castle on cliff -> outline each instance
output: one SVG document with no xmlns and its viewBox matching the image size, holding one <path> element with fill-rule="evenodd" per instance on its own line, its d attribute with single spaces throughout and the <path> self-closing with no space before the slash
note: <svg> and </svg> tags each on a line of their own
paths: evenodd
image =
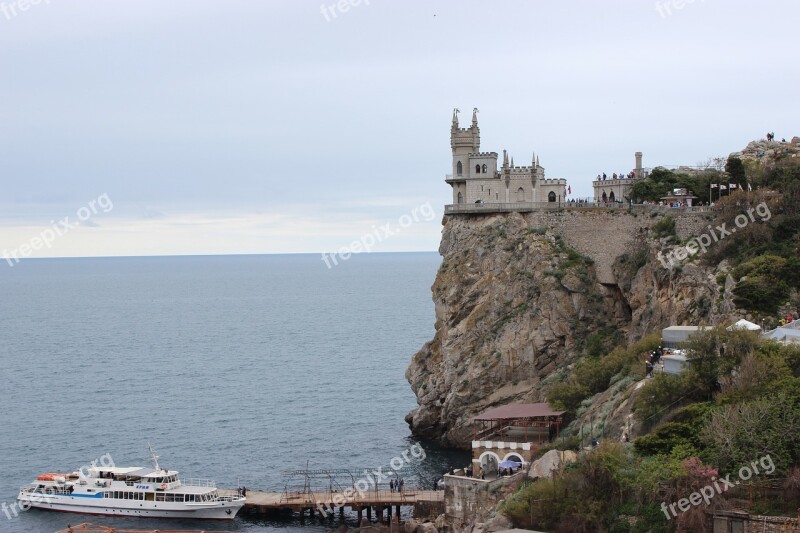
<svg viewBox="0 0 800 533">
<path fill-rule="evenodd" d="M 451 185 L 453 193 L 453 204 L 503 204 L 548 202 L 552 203 L 565 201 L 567 183 L 565 179 L 545 179 L 545 170 L 539 163 L 538 157 L 533 155 L 530 166 L 514 166 L 513 157 L 510 163 L 508 154 L 504 149 L 502 167 L 498 171 L 498 152 L 480 152 L 480 133 L 477 117 L 477 109 L 473 110 L 471 127 L 460 129 L 458 117 L 459 110 L 455 109 L 453 113 L 451 132 L 452 164 L 452 174 L 447 175 L 446 182 Z"/>
</svg>

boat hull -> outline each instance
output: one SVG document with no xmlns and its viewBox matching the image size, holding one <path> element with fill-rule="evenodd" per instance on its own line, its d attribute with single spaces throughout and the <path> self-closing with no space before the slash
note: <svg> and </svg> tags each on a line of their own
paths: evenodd
<svg viewBox="0 0 800 533">
<path fill-rule="evenodd" d="M 243 502 L 218 502 L 203 504 L 173 504 L 159 502 L 151 506 L 145 507 L 146 502 L 132 501 L 130 503 L 100 498 L 95 501 L 89 501 L 85 498 L 69 496 L 52 496 L 45 499 L 21 496 L 17 499 L 28 507 L 53 511 L 99 515 L 162 518 L 174 518 L 232 520 L 243 506 Z"/>
</svg>

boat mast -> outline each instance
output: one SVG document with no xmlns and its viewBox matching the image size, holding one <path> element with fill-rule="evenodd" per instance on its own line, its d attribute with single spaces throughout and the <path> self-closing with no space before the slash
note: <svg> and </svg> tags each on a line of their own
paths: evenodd
<svg viewBox="0 0 800 533">
<path fill-rule="evenodd" d="M 160 471 L 161 469 L 158 462 L 159 456 L 155 454 L 155 452 L 149 442 L 148 445 L 148 449 L 151 455 L 151 458 L 153 462 L 155 470 Z"/>
</svg>

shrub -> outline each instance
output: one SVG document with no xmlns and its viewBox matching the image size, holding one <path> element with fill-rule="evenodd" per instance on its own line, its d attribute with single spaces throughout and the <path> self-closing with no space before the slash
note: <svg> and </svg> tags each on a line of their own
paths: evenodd
<svg viewBox="0 0 800 533">
<path fill-rule="evenodd" d="M 675 223 L 675 219 L 670 216 L 666 216 L 654 224 L 651 229 L 658 238 L 671 237 L 676 237 Z"/>
<path fill-rule="evenodd" d="M 588 397 L 590 393 L 588 389 L 582 385 L 572 382 L 563 382 L 552 385 L 548 392 L 548 401 L 553 407 L 574 413 L 580 405 L 583 400 Z"/>
<path fill-rule="evenodd" d="M 659 374 L 649 380 L 642 391 L 636 399 L 633 406 L 635 417 L 649 428 L 654 427 L 667 413 L 683 405 L 706 398 L 705 389 L 699 386 L 695 376 L 691 373 L 685 371 L 677 375 Z"/>
</svg>

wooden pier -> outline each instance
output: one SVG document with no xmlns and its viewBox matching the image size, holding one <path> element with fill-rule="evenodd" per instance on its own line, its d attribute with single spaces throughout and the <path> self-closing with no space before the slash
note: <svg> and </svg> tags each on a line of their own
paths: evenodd
<svg viewBox="0 0 800 533">
<path fill-rule="evenodd" d="M 436 510 L 443 508 L 444 492 L 440 491 L 411 489 L 400 492 L 387 490 L 372 490 L 361 493 L 353 491 L 313 492 L 274 492 L 252 491 L 247 489 L 244 511 L 260 514 L 283 511 L 299 512 L 303 516 L 307 511 L 312 518 L 315 514 L 322 516 L 331 516 L 336 510 L 342 515 L 346 506 L 356 512 L 360 521 L 365 510 L 368 519 L 372 519 L 373 510 L 379 523 L 384 521 L 384 510 L 386 513 L 386 522 L 391 521 L 393 508 L 396 518 L 400 515 L 401 507 L 414 507 L 415 511 L 427 508 Z M 238 491 L 219 489 L 220 496 L 236 496 Z"/>
</svg>

